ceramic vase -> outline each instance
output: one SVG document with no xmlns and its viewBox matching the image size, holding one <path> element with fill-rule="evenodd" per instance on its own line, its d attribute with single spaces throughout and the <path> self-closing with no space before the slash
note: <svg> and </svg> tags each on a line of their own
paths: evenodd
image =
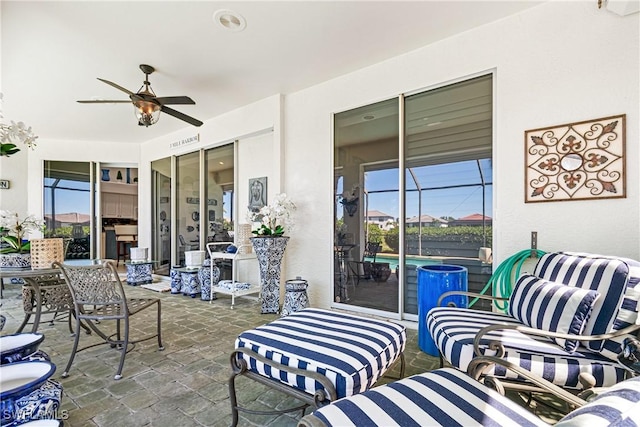
<svg viewBox="0 0 640 427">
<path fill-rule="evenodd" d="M 0 381 L 2 385 L 0 395 L 0 408 L 2 415 L 2 425 L 17 425 L 34 420 L 55 418 L 59 407 L 62 394 L 62 386 L 56 381 L 50 379 L 56 369 L 54 364 L 44 361 L 23 361 L 19 362 L 0 365 Z"/>
<path fill-rule="evenodd" d="M 43 334 L 35 333 L 19 333 L 0 337 L 0 365 L 14 362 L 32 360 L 50 360 L 46 353 L 39 351 L 38 348 L 45 338 Z"/>
<path fill-rule="evenodd" d="M 31 268 L 31 257 L 30 253 L 10 253 L 8 254 L 0 254 L 0 268 Z"/>
<path fill-rule="evenodd" d="M 254 237 L 250 238 L 255 253 L 259 264 L 260 277 L 261 281 L 261 313 L 278 313 L 280 302 L 280 286 L 281 266 L 282 260 L 289 238 L 283 236 L 279 237 Z"/>
</svg>

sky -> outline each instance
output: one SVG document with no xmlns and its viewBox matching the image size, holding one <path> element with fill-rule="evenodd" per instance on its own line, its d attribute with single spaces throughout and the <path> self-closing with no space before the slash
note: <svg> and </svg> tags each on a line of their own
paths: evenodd
<svg viewBox="0 0 640 427">
<path fill-rule="evenodd" d="M 422 191 L 422 214 L 438 218 L 443 217 L 459 218 L 476 213 L 482 213 L 482 186 L 463 186 L 482 182 L 475 160 L 441 165 L 424 166 L 413 168 L 413 175 L 407 174 L 407 189 L 413 190 L 417 188 L 413 179 L 414 175 L 422 188 L 432 188 Z M 363 206 L 363 209 L 380 211 L 395 218 L 399 217 L 398 169 L 385 169 L 365 173 L 365 188 L 368 193 L 368 206 Z M 65 213 L 76 212 L 89 214 L 89 192 L 59 190 L 56 197 L 57 213 Z M 408 191 L 406 217 L 417 216 L 419 211 L 419 191 L 414 191 Z M 485 215 L 492 217 L 492 185 L 486 186 Z M 488 160 L 482 160 L 481 164 L 485 182 L 492 183 L 491 166 Z M 75 188 L 88 188 L 88 183 L 80 183 Z M 45 203 L 45 213 L 50 213 L 49 203 Z M 338 185 L 338 193 L 342 193 L 342 179 Z M 45 202 L 47 202 L 49 193 L 45 191 Z M 341 218 L 341 209 L 337 215 Z M 69 181 L 63 181 L 68 186 Z M 366 196 L 362 203 L 366 201 Z"/>
<path fill-rule="evenodd" d="M 412 168 L 412 174 L 407 173 L 406 218 L 419 215 L 420 199 L 418 187 L 423 188 L 422 195 L 422 215 L 429 215 L 436 218 L 445 217 L 461 218 L 476 213 L 483 214 L 483 190 L 480 184 L 482 180 L 476 160 L 436 165 L 416 167 Z M 399 187 L 398 168 L 373 171 L 365 173 L 365 188 L 368 194 L 368 205 L 362 207 L 368 211 L 377 210 L 396 218 L 400 217 L 399 196 Z M 492 218 L 492 176 L 490 160 L 480 160 L 481 168 L 486 183 L 485 196 L 485 215 Z M 342 180 L 339 180 L 337 192 L 342 194 Z M 341 217 L 341 210 L 338 210 L 338 217 Z M 414 177 L 418 182 L 417 186 Z"/>
</svg>

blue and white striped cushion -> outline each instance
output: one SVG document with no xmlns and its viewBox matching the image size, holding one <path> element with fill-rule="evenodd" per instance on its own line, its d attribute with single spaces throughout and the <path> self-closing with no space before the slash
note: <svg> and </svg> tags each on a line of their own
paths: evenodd
<svg viewBox="0 0 640 427">
<path fill-rule="evenodd" d="M 613 325 L 612 331 L 621 330 L 635 324 L 640 324 L 638 313 L 640 297 L 640 262 L 632 259 L 585 253 L 572 253 L 566 252 L 565 254 L 573 256 L 604 258 L 616 259 L 626 263 L 629 269 L 629 276 L 622 303 L 619 310 Z M 613 339 L 606 340 L 600 353 L 612 360 L 616 360 L 621 348 L 621 344 L 628 335 L 624 335 Z"/>
<path fill-rule="evenodd" d="M 404 350 L 406 342 L 406 328 L 394 323 L 326 310 L 307 308 L 254 329 L 246 331 L 239 335 L 235 343 L 236 348 L 247 348 L 269 359 L 284 365 L 316 372 L 323 374 L 334 384 L 339 398 L 362 392 L 371 387 L 399 357 Z M 257 361 L 247 355 L 242 354 L 251 370 L 312 394 L 323 387 L 312 379 L 283 372 Z"/>
<path fill-rule="evenodd" d="M 562 387 L 578 390 L 583 388 L 577 379 L 581 372 L 591 373 L 595 377 L 597 386 L 610 386 L 625 379 L 625 370 L 620 364 L 594 352 L 578 350 L 570 354 L 545 337 L 531 337 L 513 330 L 499 330 L 485 336 L 481 342 L 481 353 L 487 355 L 495 355 L 494 351 L 488 349 L 489 342 L 496 340 L 505 346 L 505 359 Z M 437 307 L 430 310 L 427 316 L 427 327 L 444 358 L 455 367 L 466 371 L 469 363 L 474 357 L 473 339 L 482 327 L 495 324 L 522 325 L 519 321 L 507 315 L 464 308 L 448 307 Z M 496 376 L 517 379 L 512 372 L 507 373 L 499 367 Z"/>
<path fill-rule="evenodd" d="M 600 295 L 597 291 L 583 289 L 547 281 L 531 275 L 523 275 L 518 280 L 509 301 L 509 307 L 508 311 L 511 316 L 530 327 L 546 331 L 577 335 L 581 334 L 595 302 Z M 578 345 L 578 341 L 561 338 L 552 338 L 555 342 L 569 352 L 574 352 Z"/>
<path fill-rule="evenodd" d="M 568 285 L 597 291 L 601 296 L 596 303 L 583 331 L 584 335 L 595 335 L 609 333 L 612 329 L 622 302 L 629 276 L 629 266 L 621 259 L 610 257 L 600 257 L 596 255 L 590 255 L 563 253 L 549 253 L 542 256 L 536 265 L 534 275 L 544 279 Z M 584 341 L 583 345 L 594 351 L 601 351 L 605 341 L 598 341 Z"/>
<path fill-rule="evenodd" d="M 407 378 L 343 399 L 314 411 L 307 419 L 313 417 L 321 421 L 328 426 L 347 427 L 401 426 L 406 427 L 435 426 L 468 426 L 472 425 L 493 426 L 549 426 L 537 417 L 521 406 L 470 378 L 465 374 L 455 369 L 445 368 Z M 305 425 L 304 417 L 300 425 Z"/>
<path fill-rule="evenodd" d="M 640 377 L 635 377 L 624 381 L 612 387 L 592 401 L 585 405 L 573 411 L 554 425 L 557 427 L 581 427 L 585 426 L 594 427 L 617 427 L 640 426 Z"/>
</svg>

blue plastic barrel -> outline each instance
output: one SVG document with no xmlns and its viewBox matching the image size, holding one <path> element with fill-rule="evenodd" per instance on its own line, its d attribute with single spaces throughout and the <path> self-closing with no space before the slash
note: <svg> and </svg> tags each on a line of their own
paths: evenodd
<svg viewBox="0 0 640 427">
<path fill-rule="evenodd" d="M 418 343 L 421 350 L 433 356 L 438 356 L 439 352 L 429 332 L 426 322 L 426 318 L 428 311 L 438 305 L 438 300 L 443 293 L 450 291 L 468 291 L 468 269 L 462 266 L 441 264 L 442 265 L 427 265 L 418 267 L 418 315 L 419 319 L 418 328 Z M 467 297 L 462 295 L 456 295 L 445 298 L 440 305 L 445 307 L 449 302 L 453 302 L 458 307 L 467 307 Z"/>
</svg>

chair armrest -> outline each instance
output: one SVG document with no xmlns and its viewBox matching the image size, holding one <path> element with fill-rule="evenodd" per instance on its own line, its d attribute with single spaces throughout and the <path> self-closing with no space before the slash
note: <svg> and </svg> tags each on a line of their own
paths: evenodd
<svg viewBox="0 0 640 427">
<path fill-rule="evenodd" d="M 298 423 L 298 427 L 326 427 L 327 425 L 312 413 L 303 417 Z"/>
<path fill-rule="evenodd" d="M 492 365 L 500 365 L 507 369 L 524 378 L 535 386 L 545 391 L 554 395 L 569 404 L 578 407 L 582 406 L 588 402 L 575 395 L 517 365 L 498 357 L 490 356 L 481 356 L 473 359 L 470 363 L 467 370 L 467 374 L 479 382 L 483 372 Z M 504 389 L 501 384 L 499 379 L 491 376 L 485 376 L 482 382 L 486 385 L 496 390 L 504 395 Z"/>
<path fill-rule="evenodd" d="M 453 290 L 455 291 L 450 291 L 443 293 L 440 297 L 437 302 L 437 306 L 440 306 L 443 299 L 449 296 L 456 295 L 464 295 L 475 298 L 479 299 L 483 299 L 497 301 L 508 301 L 509 298 L 502 297 L 498 297 L 470 292 L 464 291 L 459 291 Z"/>
<path fill-rule="evenodd" d="M 640 325 L 631 325 L 626 328 L 606 334 L 592 335 L 580 335 L 561 333 L 542 330 L 533 328 L 523 325 L 494 324 L 484 327 L 478 332 L 474 338 L 474 353 L 478 356 L 483 356 L 479 349 L 481 338 L 491 332 L 501 330 L 515 330 L 522 333 L 535 336 L 541 336 L 555 338 L 560 338 L 583 341 L 594 341 L 610 339 L 633 333 L 640 329 Z M 497 357 L 502 357 L 505 352 L 501 342 L 495 341 L 490 341 L 489 348 L 497 352 Z"/>
</svg>

